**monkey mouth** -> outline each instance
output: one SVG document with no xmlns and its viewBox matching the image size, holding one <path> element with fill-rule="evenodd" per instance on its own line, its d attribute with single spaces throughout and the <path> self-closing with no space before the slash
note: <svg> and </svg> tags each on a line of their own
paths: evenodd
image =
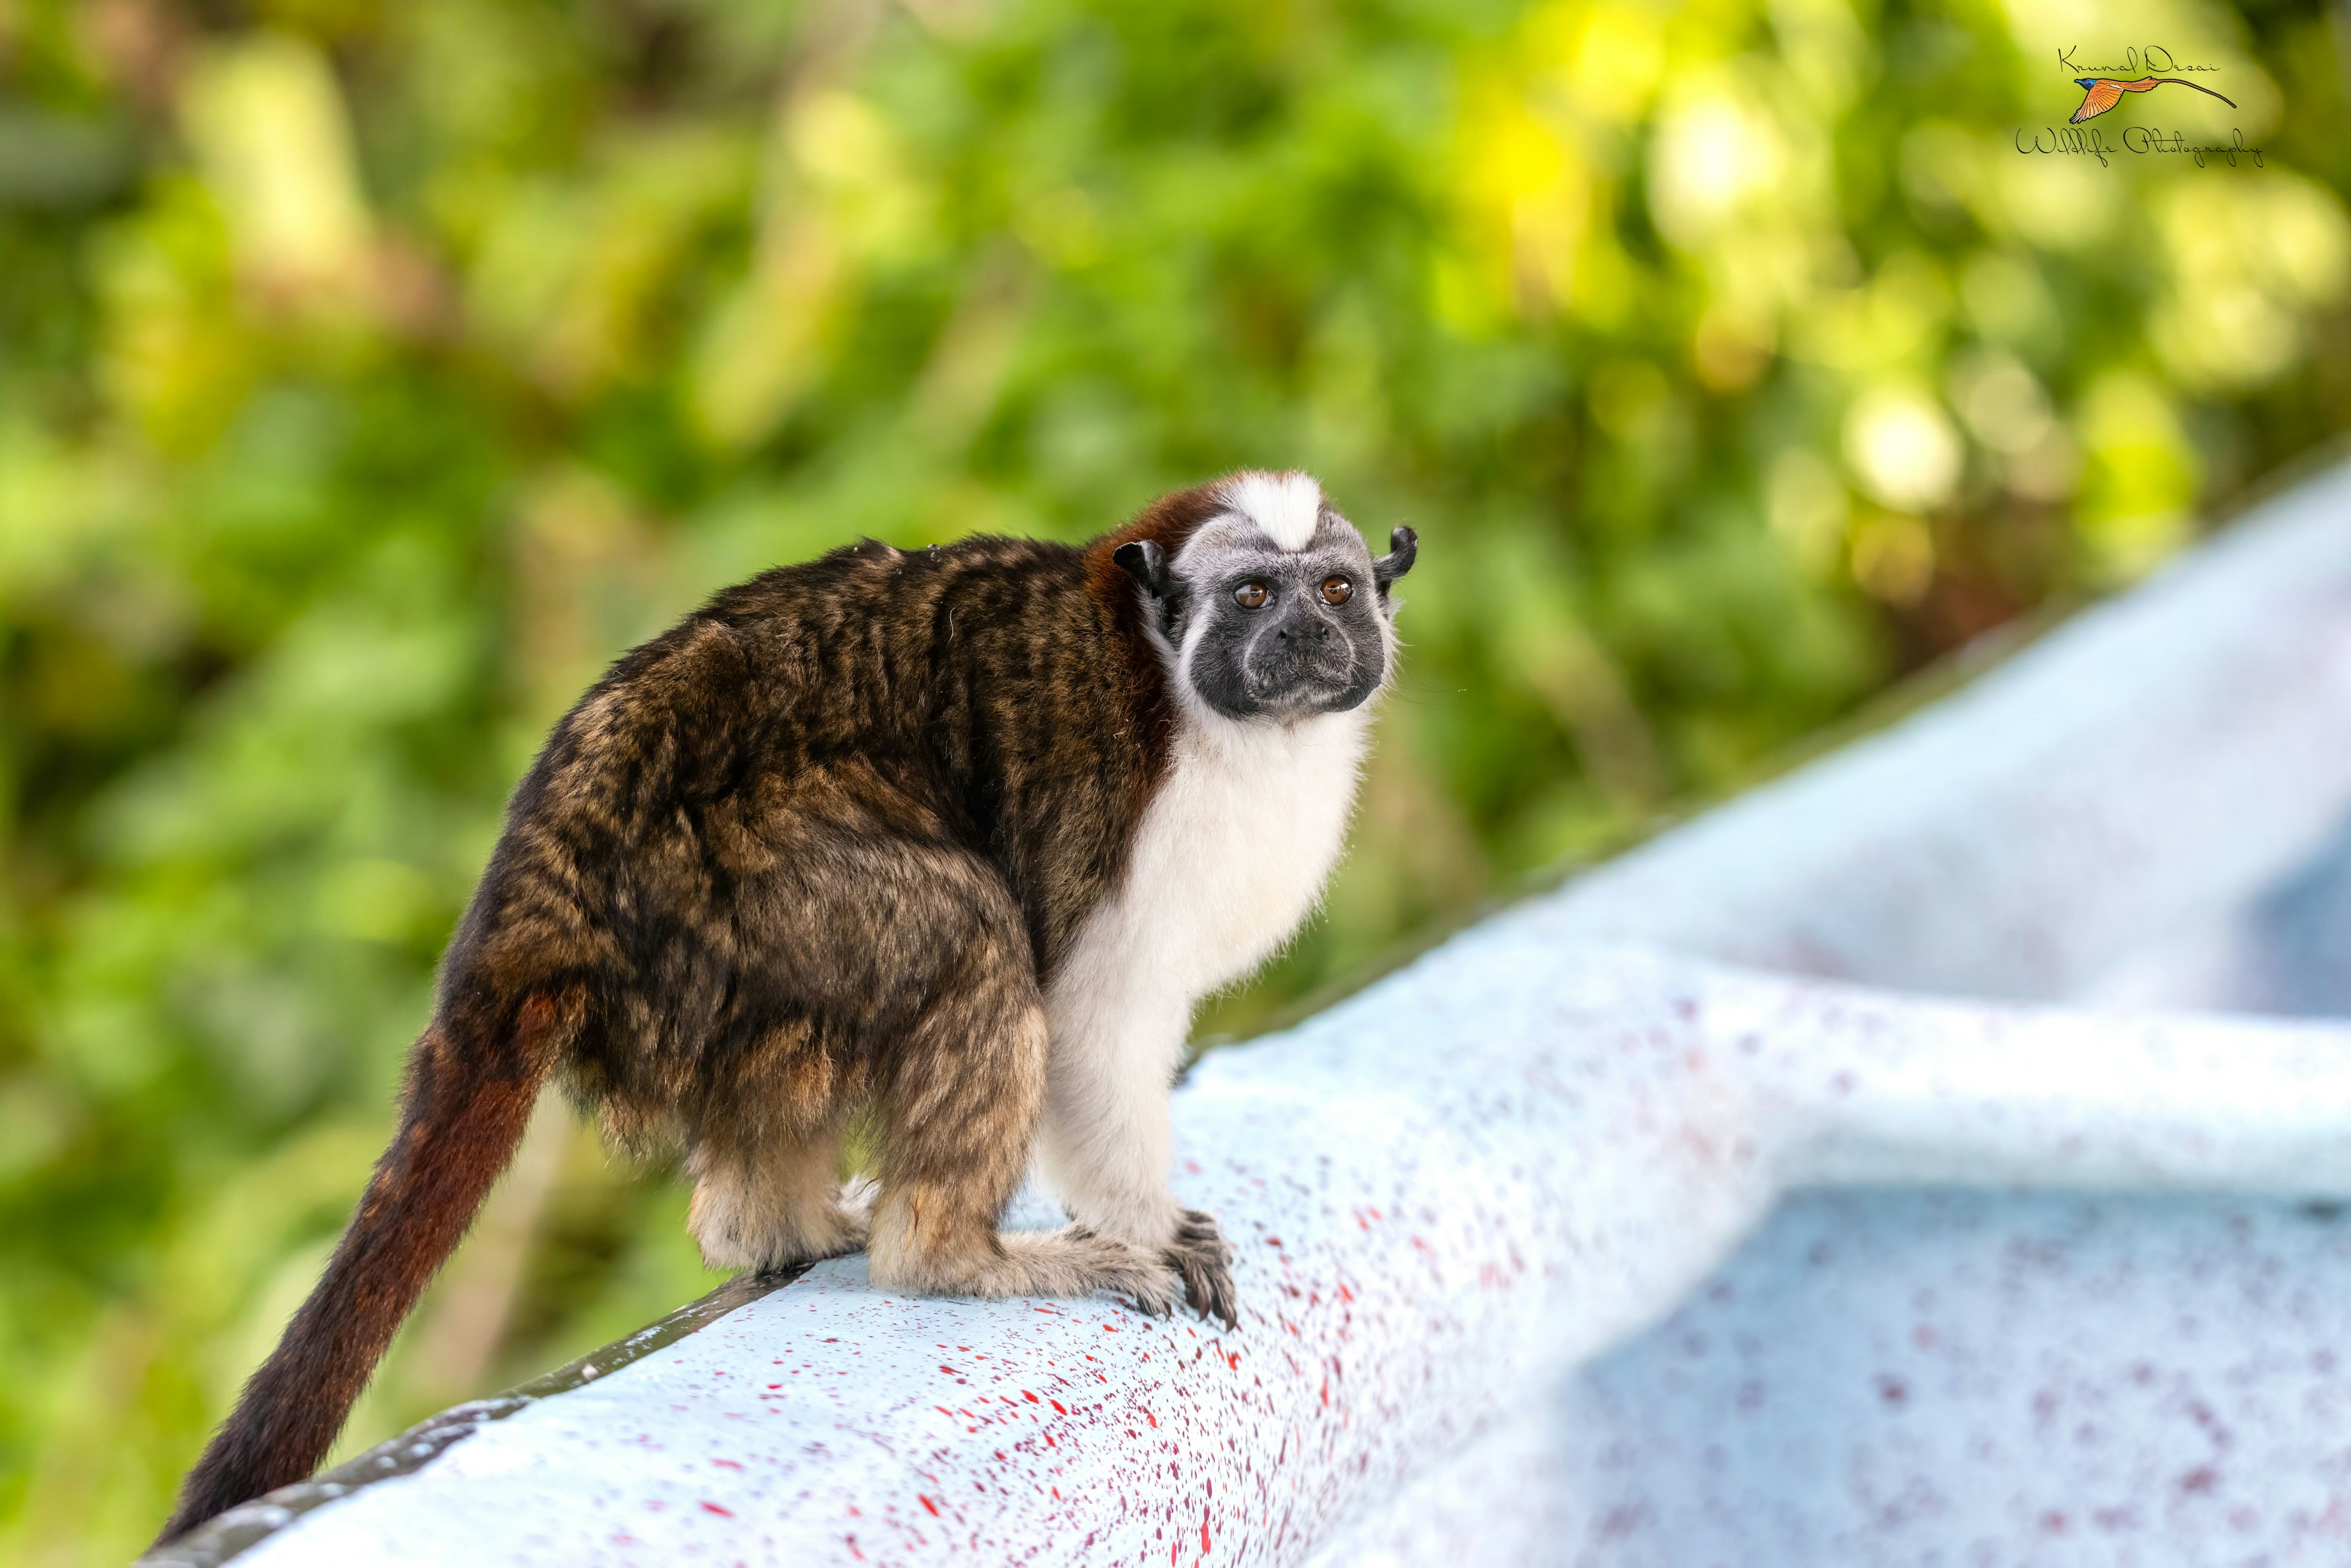
<svg viewBox="0 0 2351 1568">
<path fill-rule="evenodd" d="M 1231 716 L 1268 718 L 1286 722 L 1358 707 L 1378 688 L 1381 661 L 1375 651 L 1370 659 L 1348 628 L 1332 625 L 1301 637 L 1284 635 L 1281 622 L 1260 628 L 1224 663 L 1220 679 L 1212 676 L 1204 690 L 1221 689 L 1227 696 L 1209 700 Z"/>
<path fill-rule="evenodd" d="M 1276 714 L 1334 711 L 1357 706 L 1368 693 L 1373 684 L 1364 681 L 1352 663 L 1339 664 L 1316 663 L 1287 668 L 1279 667 L 1293 662 L 1281 660 L 1274 667 L 1251 669 L 1245 685 L 1251 697 L 1262 709 Z"/>
</svg>

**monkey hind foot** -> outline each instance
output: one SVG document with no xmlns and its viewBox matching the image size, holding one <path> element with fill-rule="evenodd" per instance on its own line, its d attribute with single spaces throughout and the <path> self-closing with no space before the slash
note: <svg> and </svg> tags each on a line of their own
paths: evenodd
<svg viewBox="0 0 2351 1568">
<path fill-rule="evenodd" d="M 1124 1296 L 1149 1316 L 1168 1316 L 1175 1305 L 1176 1280 L 1165 1262 L 1148 1252 L 1073 1225 L 1046 1232 L 978 1232 L 952 1243 L 926 1237 L 915 1247 L 911 1205 L 885 1201 L 875 1219 L 869 1251 L 870 1278 L 876 1286 L 920 1294 L 1002 1298 L 1025 1296 L 1074 1298 L 1104 1291 Z"/>
<path fill-rule="evenodd" d="M 999 1238 L 1008 1287 L 994 1293 L 1075 1297 L 1103 1291 L 1125 1296 L 1149 1316 L 1169 1316 L 1175 1304 L 1176 1282 L 1165 1262 L 1139 1249 L 1074 1225 L 1049 1232 L 1008 1232 Z"/>
<path fill-rule="evenodd" d="M 1166 1264 L 1182 1280 L 1186 1302 L 1203 1320 L 1218 1319 L 1229 1328 L 1238 1329 L 1237 1295 L 1229 1270 L 1234 1249 L 1224 1240 L 1214 1217 L 1198 1210 L 1184 1209 L 1173 1242 L 1162 1252 Z"/>
</svg>

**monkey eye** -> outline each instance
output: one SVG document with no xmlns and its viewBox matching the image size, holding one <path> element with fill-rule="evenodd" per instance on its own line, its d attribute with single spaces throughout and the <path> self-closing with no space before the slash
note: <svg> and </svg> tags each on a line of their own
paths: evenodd
<svg viewBox="0 0 2351 1568">
<path fill-rule="evenodd" d="M 1261 608 L 1267 602 L 1270 596 L 1267 589 L 1262 582 L 1250 581 L 1243 584 L 1234 591 L 1234 601 L 1244 609 L 1254 610 Z"/>
<path fill-rule="evenodd" d="M 1335 575 L 1324 580 L 1320 587 L 1321 597 L 1328 603 L 1335 606 L 1344 603 L 1352 597 L 1353 588 L 1348 579 Z"/>
</svg>

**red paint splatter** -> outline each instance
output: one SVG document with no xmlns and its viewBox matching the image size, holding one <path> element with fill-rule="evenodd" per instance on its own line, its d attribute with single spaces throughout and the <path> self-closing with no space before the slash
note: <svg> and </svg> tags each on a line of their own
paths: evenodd
<svg viewBox="0 0 2351 1568">
<path fill-rule="evenodd" d="M 1029 1390 L 1020 1390 L 1026 1399 L 1032 1404 L 1040 1402 L 1038 1396 Z"/>
<path fill-rule="evenodd" d="M 714 1502 L 704 1500 L 700 1505 L 703 1510 L 712 1514 L 728 1518 L 735 1517 L 730 1510 Z"/>
<path fill-rule="evenodd" d="M 939 1516 L 940 1511 L 937 1506 L 927 1495 L 918 1494 L 918 1500 L 928 1511 L 935 1517 Z"/>
<path fill-rule="evenodd" d="M 1059 1413 L 1066 1416 L 1067 1410 L 1056 1400 L 1046 1401 Z"/>
<path fill-rule="evenodd" d="M 724 1458 L 718 1458 L 712 1461 L 715 1466 L 739 1472 L 743 1471 L 744 1467 L 740 1462 Z"/>
</svg>

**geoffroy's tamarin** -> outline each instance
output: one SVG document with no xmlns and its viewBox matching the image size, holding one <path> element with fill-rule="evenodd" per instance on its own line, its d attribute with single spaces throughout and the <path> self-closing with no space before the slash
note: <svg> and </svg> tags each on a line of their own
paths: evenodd
<svg viewBox="0 0 2351 1568">
<path fill-rule="evenodd" d="M 1228 1251 L 1214 1220 L 1172 1196 L 1169 1092 L 1196 1002 L 1262 962 L 1308 915 L 1342 846 L 1374 697 L 1395 668 L 1392 586 L 1414 563 L 1416 538 L 1400 528 L 1379 560 L 1306 475 L 1249 472 L 1162 498 L 1124 527 L 1081 547 L 989 537 L 906 553 L 871 541 L 726 590 L 672 630 L 625 654 L 562 721 L 512 798 L 504 832 L 442 964 L 435 1009 L 408 1063 L 399 1125 L 322 1277 L 188 1478 L 166 1537 L 313 1471 L 390 1341 L 509 1159 L 550 1074 L 626 1148 L 681 1150 L 695 1184 L 688 1224 L 713 1267 L 766 1269 L 866 1249 L 872 1284 L 902 1291 L 995 1297 L 1115 1291 L 1164 1313 L 1179 1280 L 1194 1310 L 1234 1321 Z M 998 1232 L 999 1217 L 1031 1164 L 1071 1222 L 1052 1232 Z M 839 1178 L 843 1131 L 858 1116 L 872 1129 L 880 1169 L 869 1206 L 845 1200 Z"/>
</svg>

